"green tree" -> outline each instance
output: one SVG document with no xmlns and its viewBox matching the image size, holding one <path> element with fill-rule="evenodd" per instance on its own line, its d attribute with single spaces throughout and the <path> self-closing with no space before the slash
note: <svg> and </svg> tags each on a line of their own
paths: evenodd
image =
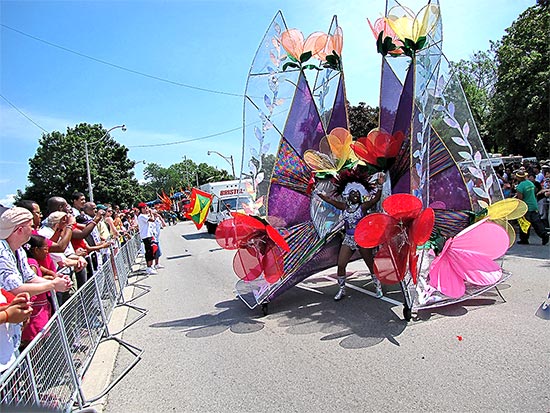
<svg viewBox="0 0 550 413">
<path fill-rule="evenodd" d="M 497 65 L 495 53 L 495 48 L 498 47 L 498 43 L 492 43 L 490 51 L 480 51 L 474 54 L 470 60 L 461 60 L 457 63 L 452 62 L 451 65 L 456 70 L 481 138 L 485 146 L 488 151 L 498 152 L 498 146 L 490 129 L 489 122 L 492 110 L 492 99 L 494 95 L 495 87 L 497 79 Z"/>
<path fill-rule="evenodd" d="M 527 8 L 507 30 L 497 50 L 498 68 L 498 78 L 493 103 L 491 126 L 494 131 L 495 138 L 499 145 L 505 147 L 507 153 L 542 158 L 550 158 L 550 108 L 549 104 L 550 86 L 550 58 L 548 29 L 550 25 L 550 7 L 548 1 L 539 1 L 537 5 Z"/>
<path fill-rule="evenodd" d="M 68 127 L 66 133 L 55 131 L 42 135 L 35 156 L 29 160 L 30 169 L 28 177 L 30 185 L 26 187 L 24 192 L 18 194 L 18 198 L 36 200 L 44 209 L 46 200 L 50 197 L 55 195 L 67 198 L 75 191 L 87 193 L 87 178 L 85 152 L 85 141 L 89 142 L 89 161 L 94 197 L 97 202 L 109 202 L 126 206 L 133 204 L 140 196 L 138 181 L 134 177 L 133 168 L 136 163 L 128 158 L 128 149 L 109 135 L 104 135 L 108 132 L 99 124 L 90 125 L 84 122 L 72 128 Z"/>
<path fill-rule="evenodd" d="M 146 200 L 152 200 L 157 198 L 157 195 L 163 192 L 169 195 L 174 192 L 185 190 L 202 185 L 207 182 L 216 181 L 222 181 L 232 179 L 230 173 L 224 170 L 219 170 L 205 163 L 197 164 L 190 159 L 184 159 L 184 161 L 170 165 L 169 167 L 163 167 L 155 163 L 148 163 L 144 170 L 145 183 L 141 186 Z"/>
<path fill-rule="evenodd" d="M 348 113 L 350 128 L 350 133 L 356 138 L 365 136 L 373 129 L 379 126 L 379 107 L 372 107 L 361 101 L 357 106 L 351 106 L 348 101 Z"/>
</svg>

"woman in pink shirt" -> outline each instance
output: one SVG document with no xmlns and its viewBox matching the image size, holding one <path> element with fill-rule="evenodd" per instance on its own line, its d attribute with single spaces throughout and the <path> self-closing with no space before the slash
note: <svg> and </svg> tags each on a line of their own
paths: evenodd
<svg viewBox="0 0 550 413">
<path fill-rule="evenodd" d="M 48 240 L 44 237 L 40 235 L 32 235 L 28 243 L 24 245 L 27 255 L 27 259 L 30 266 L 37 275 L 51 280 L 55 278 L 57 267 L 49 255 L 48 251 L 49 249 Z M 28 324 L 22 332 L 21 343 L 21 348 L 26 347 L 42 329 L 51 317 L 52 309 L 50 302 L 50 293 L 46 292 L 31 297 L 33 311 Z M 41 269 L 41 267 L 45 269 L 44 273 Z"/>
</svg>

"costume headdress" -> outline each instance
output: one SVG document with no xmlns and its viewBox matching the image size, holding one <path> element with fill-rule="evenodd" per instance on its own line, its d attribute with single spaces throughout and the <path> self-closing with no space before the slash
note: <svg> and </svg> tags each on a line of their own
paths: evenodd
<svg viewBox="0 0 550 413">
<path fill-rule="evenodd" d="M 340 171 L 338 175 L 333 182 L 335 186 L 334 193 L 337 195 L 341 195 L 347 198 L 349 196 L 350 192 L 354 190 L 359 192 L 362 197 L 367 196 L 369 191 L 373 188 L 373 185 L 369 183 L 369 176 L 356 169 L 345 169 Z"/>
</svg>

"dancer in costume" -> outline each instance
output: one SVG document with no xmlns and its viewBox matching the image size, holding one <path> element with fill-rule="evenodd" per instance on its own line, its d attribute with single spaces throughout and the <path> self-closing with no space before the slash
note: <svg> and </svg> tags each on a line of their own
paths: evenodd
<svg viewBox="0 0 550 413">
<path fill-rule="evenodd" d="M 337 301 L 342 299 L 346 294 L 345 290 L 346 270 L 347 265 L 353 254 L 358 249 L 369 270 L 376 289 L 376 295 L 379 299 L 383 294 L 381 284 L 374 274 L 374 257 L 372 248 L 363 248 L 357 245 L 354 238 L 355 229 L 359 221 L 367 214 L 368 210 L 377 204 L 380 199 L 382 193 L 380 184 L 373 185 L 369 183 L 369 177 L 362 175 L 355 170 L 342 170 L 335 180 L 335 186 L 334 195 L 343 197 L 344 202 L 336 200 L 322 192 L 315 193 L 324 201 L 343 211 L 342 216 L 345 228 L 345 235 L 339 253 L 337 267 L 337 273 L 339 289 L 334 299 Z"/>
</svg>

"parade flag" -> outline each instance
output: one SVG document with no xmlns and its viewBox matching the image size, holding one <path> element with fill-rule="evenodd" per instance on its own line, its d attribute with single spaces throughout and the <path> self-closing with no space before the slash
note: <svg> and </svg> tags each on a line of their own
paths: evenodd
<svg viewBox="0 0 550 413">
<path fill-rule="evenodd" d="M 213 198 L 211 194 L 207 193 L 196 188 L 192 188 L 190 206 L 188 212 L 186 213 L 186 217 L 194 222 L 197 228 L 200 229 L 206 219 L 208 212 L 210 206 Z"/>
</svg>

